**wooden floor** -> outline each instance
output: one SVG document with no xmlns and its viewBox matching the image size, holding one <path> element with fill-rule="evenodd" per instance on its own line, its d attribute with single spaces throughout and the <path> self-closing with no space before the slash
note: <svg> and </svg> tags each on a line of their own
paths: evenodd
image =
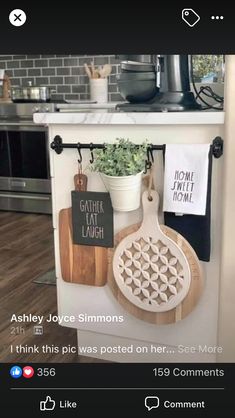
<svg viewBox="0 0 235 418">
<path fill-rule="evenodd" d="M 24 328 L 24 334 L 16 335 L 11 334 L 12 325 L 10 321 L 12 314 L 22 315 L 22 313 L 48 316 L 49 313 L 57 314 L 56 291 L 56 286 L 33 283 L 33 279 L 54 268 L 53 233 L 51 216 L 47 215 L 26 214 L 0 211 L 0 327 L 1 342 L 0 353 L 0 362 L 99 362 L 97 360 L 86 357 L 79 357 L 75 354 L 65 355 L 49 353 L 45 354 L 10 354 L 10 346 L 15 345 L 31 346 L 35 344 L 40 348 L 46 344 L 50 346 L 77 345 L 75 330 L 48 323 L 44 326 L 44 336 L 33 336 L 33 324 L 22 324 Z"/>
</svg>

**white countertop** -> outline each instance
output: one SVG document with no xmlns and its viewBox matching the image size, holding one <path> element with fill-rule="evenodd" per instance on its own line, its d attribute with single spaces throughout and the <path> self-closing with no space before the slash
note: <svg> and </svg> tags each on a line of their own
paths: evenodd
<svg viewBox="0 0 235 418">
<path fill-rule="evenodd" d="M 220 125 L 224 124 L 224 119 L 225 113 L 220 111 L 206 111 L 184 112 L 150 112 L 152 113 L 144 112 L 133 112 L 131 113 L 110 111 L 97 109 L 88 111 L 82 109 L 77 112 L 69 112 L 62 113 L 58 112 L 52 113 L 34 113 L 34 123 L 47 125 L 54 124 L 83 124 L 92 125 L 96 124 L 107 125 L 131 125 L 135 124 L 140 125 L 210 125 Z"/>
</svg>

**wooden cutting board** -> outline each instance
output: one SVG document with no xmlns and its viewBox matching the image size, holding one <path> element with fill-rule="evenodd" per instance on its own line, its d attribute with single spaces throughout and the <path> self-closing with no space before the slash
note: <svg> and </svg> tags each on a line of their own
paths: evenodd
<svg viewBox="0 0 235 418">
<path fill-rule="evenodd" d="M 117 284 L 113 274 L 113 255 L 118 244 L 127 236 L 137 231 L 140 227 L 142 223 L 138 223 L 127 227 L 115 235 L 115 245 L 113 249 L 109 248 L 108 275 L 108 284 L 110 287 L 114 296 L 123 308 L 132 315 L 143 321 L 155 324 L 162 325 L 174 323 L 184 318 L 191 313 L 199 301 L 203 288 L 203 277 L 200 263 L 195 252 L 186 239 L 174 230 L 164 225 L 160 225 L 162 231 L 178 245 L 182 249 L 186 256 L 189 264 L 191 275 L 191 281 L 188 293 L 182 302 L 175 308 L 166 312 L 153 312 L 145 311 L 134 305 L 123 295 Z"/>
<path fill-rule="evenodd" d="M 135 232 L 126 237 L 120 242 L 115 251 L 113 258 L 113 268 L 114 276 L 118 286 L 126 298 L 135 305 L 144 310 L 152 312 L 163 312 L 171 310 L 181 303 L 186 296 L 189 290 L 191 279 L 191 274 L 187 258 L 181 248 L 172 240 L 163 233 L 159 225 L 158 218 L 159 197 L 157 192 L 152 190 L 150 199 L 147 190 L 142 194 L 143 218 L 140 228 Z"/>
<path fill-rule="evenodd" d="M 108 248 L 94 246 L 80 245 L 73 244 L 72 233 L 72 208 L 61 209 L 59 216 L 59 232 L 60 254 L 61 273 L 64 281 L 74 283 L 96 286 L 104 286 L 107 281 L 108 255 Z M 75 175 L 74 180 L 76 190 L 85 191 L 87 184 L 85 176 L 83 175 L 82 183 L 80 180 L 79 175 Z"/>
</svg>

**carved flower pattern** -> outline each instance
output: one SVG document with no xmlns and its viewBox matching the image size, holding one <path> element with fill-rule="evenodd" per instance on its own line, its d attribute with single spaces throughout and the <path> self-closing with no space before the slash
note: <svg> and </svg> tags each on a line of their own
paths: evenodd
<svg viewBox="0 0 235 418">
<path fill-rule="evenodd" d="M 144 304 L 159 305 L 166 303 L 172 298 L 178 294 L 184 283 L 183 270 L 177 258 L 171 253 L 169 248 L 163 244 L 160 240 L 153 242 L 150 237 L 148 240 L 141 239 L 134 242 L 124 250 L 119 259 L 119 270 L 120 276 L 123 282 L 137 299 L 138 297 Z"/>
</svg>

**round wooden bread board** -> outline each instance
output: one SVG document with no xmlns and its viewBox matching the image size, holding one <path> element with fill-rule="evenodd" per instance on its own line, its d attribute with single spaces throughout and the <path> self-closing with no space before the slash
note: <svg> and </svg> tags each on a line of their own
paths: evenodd
<svg viewBox="0 0 235 418">
<path fill-rule="evenodd" d="M 112 261 L 115 250 L 120 241 L 130 234 L 137 231 L 140 227 L 141 223 L 138 223 L 125 228 L 115 235 L 114 249 L 109 249 L 108 262 L 108 284 L 110 287 L 114 296 L 124 309 L 137 318 L 150 323 L 162 325 L 174 323 L 186 317 L 194 308 L 197 304 L 203 289 L 203 276 L 199 260 L 195 252 L 185 238 L 176 231 L 164 225 L 160 226 L 163 233 L 174 241 L 182 250 L 187 258 L 189 264 L 191 275 L 191 284 L 188 293 L 182 302 L 174 309 L 164 312 L 158 312 L 158 313 L 146 311 L 132 304 L 123 294 L 117 285 L 116 281 L 113 274 L 113 268 Z"/>
</svg>

